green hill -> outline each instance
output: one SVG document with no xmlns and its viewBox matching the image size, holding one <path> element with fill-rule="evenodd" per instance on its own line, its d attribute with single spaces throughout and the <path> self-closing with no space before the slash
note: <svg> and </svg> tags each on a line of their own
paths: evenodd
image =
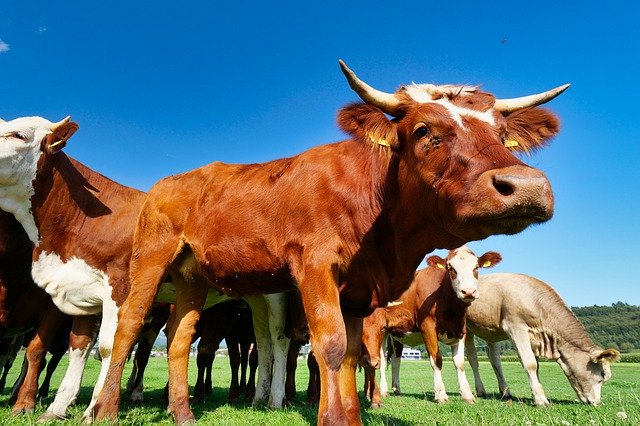
<svg viewBox="0 0 640 426">
<path fill-rule="evenodd" d="M 592 338 L 599 344 L 604 347 L 612 347 L 620 350 L 623 352 L 629 351 L 635 348 L 640 348 L 640 306 L 634 306 L 620 301 L 609 306 L 604 306 L 570 307 L 586 328 Z"/>
</svg>

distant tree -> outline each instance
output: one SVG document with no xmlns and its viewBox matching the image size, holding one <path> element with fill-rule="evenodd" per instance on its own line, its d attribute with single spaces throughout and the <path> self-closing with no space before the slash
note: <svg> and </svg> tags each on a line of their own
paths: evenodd
<svg viewBox="0 0 640 426">
<path fill-rule="evenodd" d="M 617 302 L 609 306 L 603 306 L 571 307 L 576 315 L 583 324 L 595 342 L 604 347 L 621 348 L 625 347 L 631 349 L 636 348 L 640 348 L 640 307 L 628 304 L 624 302 Z"/>
<path fill-rule="evenodd" d="M 624 353 L 626 353 L 630 352 L 634 349 L 634 345 L 632 343 L 626 342 L 624 342 L 619 345 L 619 350 Z"/>
</svg>

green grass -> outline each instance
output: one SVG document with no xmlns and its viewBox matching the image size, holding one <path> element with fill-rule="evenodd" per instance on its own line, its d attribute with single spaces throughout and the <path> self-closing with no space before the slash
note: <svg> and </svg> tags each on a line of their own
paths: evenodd
<svg viewBox="0 0 640 426">
<path fill-rule="evenodd" d="M 545 408 L 537 408 L 531 405 L 531 396 L 527 378 L 519 363 L 504 362 L 505 373 L 513 394 L 518 399 L 511 403 L 500 401 L 494 393 L 492 398 L 480 400 L 474 405 L 464 404 L 458 394 L 454 368 L 451 361 L 445 363 L 444 379 L 451 400 L 447 403 L 439 405 L 433 402 L 433 382 L 431 368 L 426 361 L 404 362 L 401 377 L 403 395 L 386 397 L 383 409 L 373 410 L 368 408 L 368 403 L 361 397 L 363 422 L 370 425 L 605 425 L 640 425 L 640 363 L 614 363 L 612 379 L 604 385 L 602 396 L 603 405 L 599 407 L 587 406 L 577 402 L 575 393 L 556 363 L 540 363 L 540 378 L 552 405 Z M 214 393 L 205 405 L 191 405 L 200 424 L 241 425 L 303 425 L 316 423 L 316 408 L 304 405 L 308 374 L 305 362 L 300 360 L 297 376 L 298 391 L 296 405 L 282 410 L 271 410 L 264 407 L 252 408 L 249 402 L 232 406 L 226 403 L 227 388 L 230 375 L 227 360 L 219 357 L 214 364 Z M 173 424 L 162 401 L 162 390 L 166 381 L 166 358 L 151 358 L 145 379 L 145 403 L 142 407 L 125 405 L 120 416 L 120 425 L 159 424 Z M 99 371 L 99 362 L 90 358 L 77 406 L 70 409 L 68 425 L 80 424 L 80 417 L 91 396 L 92 384 Z M 0 395 L 0 423 L 11 425 L 33 425 L 51 400 L 42 401 L 37 405 L 35 414 L 12 418 L 6 395 Z M 481 363 L 481 373 L 488 392 L 497 391 L 497 384 L 489 363 Z M 53 380 L 52 389 L 57 388 L 67 365 L 64 359 Z M 195 383 L 195 359 L 191 359 L 190 384 Z M 12 382 L 17 372 L 16 365 L 8 382 Z M 359 390 L 362 388 L 362 374 L 358 373 Z M 471 370 L 467 366 L 467 374 L 472 384 Z"/>
</svg>

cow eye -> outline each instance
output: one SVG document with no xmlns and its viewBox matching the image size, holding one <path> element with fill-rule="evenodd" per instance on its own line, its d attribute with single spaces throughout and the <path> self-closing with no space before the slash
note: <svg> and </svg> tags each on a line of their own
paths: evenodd
<svg viewBox="0 0 640 426">
<path fill-rule="evenodd" d="M 2 136 L 5 138 L 12 138 L 19 139 L 23 141 L 24 141 L 28 138 L 27 137 L 18 132 L 11 132 L 4 135 Z"/>
<path fill-rule="evenodd" d="M 415 139 L 419 139 L 423 138 L 429 134 L 430 133 L 430 129 L 426 126 L 421 126 L 414 131 L 414 137 Z"/>
</svg>

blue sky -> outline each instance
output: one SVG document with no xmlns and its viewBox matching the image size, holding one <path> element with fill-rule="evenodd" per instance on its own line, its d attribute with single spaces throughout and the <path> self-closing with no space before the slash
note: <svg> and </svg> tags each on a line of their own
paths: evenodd
<svg viewBox="0 0 640 426">
<path fill-rule="evenodd" d="M 640 257 L 636 244 L 640 236 L 640 118 L 638 114 L 640 54 L 639 3 L 627 2 L 605 5 L 601 2 L 433 2 L 418 1 L 228 2 L 81 2 L 3 1 L 0 5 L 0 77 L 2 84 L 0 115 L 4 120 L 35 114 L 56 121 L 69 114 L 81 127 L 65 148 L 68 154 L 120 183 L 147 191 L 158 178 L 192 169 L 215 160 L 237 163 L 259 162 L 297 154 L 312 146 L 345 138 L 334 123 L 338 108 L 357 99 L 344 80 L 337 63 L 341 57 L 364 80 L 381 90 L 393 91 L 402 83 L 477 83 L 502 99 L 538 92 L 569 82 L 572 88 L 548 105 L 562 118 L 562 131 L 549 147 L 524 161 L 547 172 L 556 196 L 556 211 L 553 220 L 512 237 L 494 237 L 469 245 L 479 254 L 490 249 L 503 253 L 504 262 L 492 270 L 528 273 L 551 283 L 571 306 L 606 305 L 619 301 L 640 305 L 638 272 Z"/>
</svg>

